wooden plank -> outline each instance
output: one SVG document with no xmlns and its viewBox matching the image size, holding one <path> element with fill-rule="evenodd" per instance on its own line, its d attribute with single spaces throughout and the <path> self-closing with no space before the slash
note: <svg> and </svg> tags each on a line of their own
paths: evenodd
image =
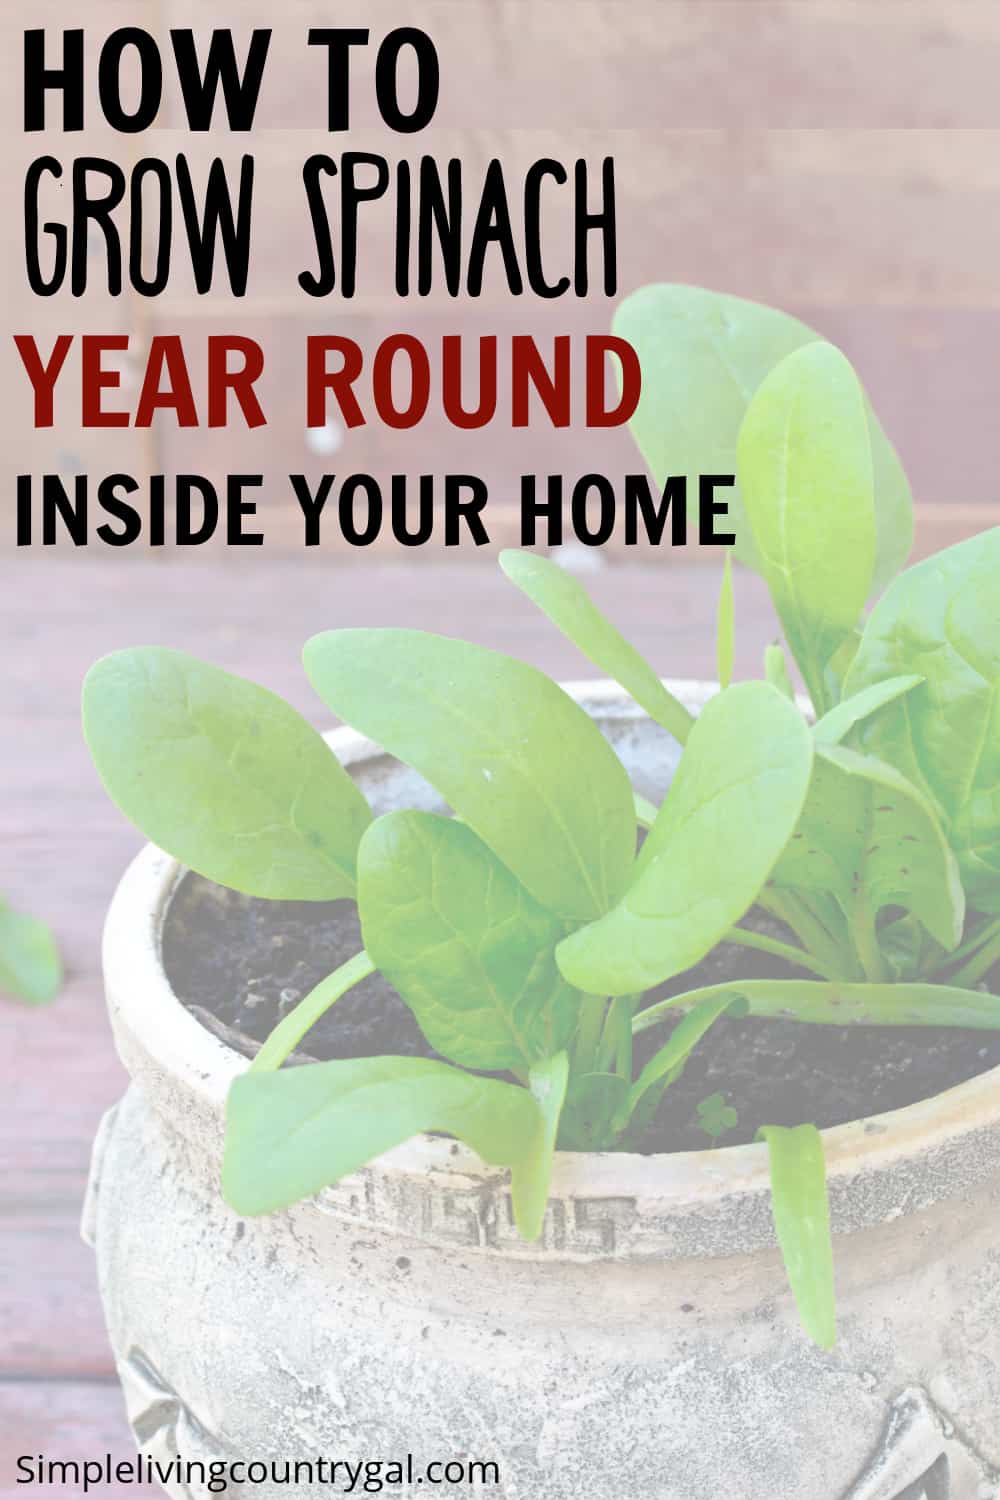
<svg viewBox="0 0 1000 1500">
<path fill-rule="evenodd" d="M 992 0 L 967 0 L 947 8 L 932 0 L 747 0 L 549 0 L 427 0 L 418 22 L 431 32 L 441 53 L 443 85 L 439 114 L 444 123 L 480 127 L 511 117 L 539 126 L 561 125 L 568 118 L 603 130 L 618 124 L 795 127 L 819 128 L 851 122 L 869 127 L 954 129 L 998 124 L 995 82 L 1000 61 L 1000 24 Z M 287 0 L 278 16 L 266 0 L 218 0 L 208 17 L 198 0 L 88 0 L 86 23 L 90 60 L 104 36 L 119 25 L 142 25 L 157 32 L 167 50 L 165 120 L 175 124 L 181 115 L 166 36 L 172 26 L 232 26 L 243 39 L 253 26 L 272 27 L 275 32 L 259 116 L 260 125 L 298 128 L 325 121 L 324 54 L 305 45 L 308 27 L 330 25 L 329 8 L 320 0 Z M 0 71 L 0 89 L 18 109 L 21 15 L 11 8 L 0 24 L 7 64 Z M 363 22 L 376 38 L 406 21 L 392 0 L 366 0 Z M 63 0 L 35 0 L 30 24 L 49 28 L 54 40 L 67 21 Z M 371 121 L 370 58 L 357 57 L 356 122 Z"/>
<path fill-rule="evenodd" d="M 55 926 L 73 978 L 51 1010 L 35 1011 L 4 1004 L 0 1013 L 0 1045 L 5 1056 L 18 1058 L 18 1067 L 7 1089 L 7 1102 L 0 1128 L 0 1152 L 6 1164 L 0 1203 L 0 1225 L 5 1235 L 11 1226 L 42 1211 L 59 1211 L 67 1234 L 75 1234 L 89 1161 L 89 1146 L 102 1115 L 122 1094 L 126 1080 L 112 1047 L 100 991 L 98 943 L 104 908 L 116 874 L 112 868 L 81 906 L 74 899 L 73 882 L 59 883 L 56 839 L 33 845 L 35 858 L 23 866 L 32 840 L 15 834 L 8 843 L 18 872 L 13 878 L 4 871 L 4 889 L 19 905 L 43 915 Z M 83 830 L 76 845 L 63 834 L 63 858 L 79 859 L 91 837 Z"/>
<path fill-rule="evenodd" d="M 990 528 L 1000 526 L 1000 503 L 986 504 L 941 504 L 926 503 L 917 506 L 917 518 L 914 560 L 926 557 Z"/>
<path fill-rule="evenodd" d="M 125 1420 L 122 1398 L 116 1384 L 11 1382 L 0 1384 L 0 1500 L 17 1500 L 31 1492 L 56 1493 L 66 1497 L 82 1496 L 83 1488 L 72 1483 L 35 1486 L 17 1485 L 17 1458 L 30 1457 L 36 1466 L 41 1455 L 50 1460 L 100 1460 L 109 1452 L 114 1460 L 130 1461 L 135 1458 L 135 1447 Z M 110 1490 L 90 1490 L 90 1495 L 100 1494 L 106 1500 L 113 1494 L 129 1495 L 134 1500 L 162 1500 L 162 1489 L 141 1485 L 116 1485 Z"/>
<path fill-rule="evenodd" d="M 15 785 L 38 787 L 39 766 L 55 756 L 60 798 L 84 797 L 92 808 L 106 805 L 77 731 L 78 691 L 81 673 L 96 655 L 127 643 L 149 641 L 199 651 L 232 668 L 256 675 L 322 717 L 322 708 L 311 698 L 297 659 L 302 640 L 311 632 L 336 625 L 401 624 L 465 634 L 486 644 L 528 653 L 539 665 L 558 674 L 580 672 L 581 659 L 492 565 L 483 570 L 465 561 L 363 564 L 356 552 L 332 569 L 328 560 L 308 552 L 294 559 L 253 558 L 254 567 L 231 567 L 227 561 L 189 556 L 187 567 L 161 569 L 145 557 L 124 568 L 119 557 L 93 552 L 58 559 L 31 552 L 0 561 L 0 631 L 17 647 L 6 655 L 2 671 L 8 694 L 0 703 L 0 763 Z M 588 559 L 597 570 L 589 582 L 597 599 L 629 628 L 663 671 L 697 675 L 710 667 L 714 650 L 713 618 L 720 564 L 675 575 L 666 590 L 658 567 L 605 565 L 599 555 Z M 750 657 L 770 629 L 765 591 L 757 578 L 741 574 L 741 643 Z M 61 828 L 58 808 L 21 805 L 13 795 L 0 811 L 0 831 L 28 827 L 40 838 L 51 828 L 76 839 L 73 828 Z M 104 865 L 103 850 L 93 850 L 98 871 Z M 93 830 L 88 826 L 79 842 L 89 844 Z M 45 675 L 38 672 L 39 653 L 44 653 Z"/>
<path fill-rule="evenodd" d="M 38 1204 L 6 1202 L 0 1215 L 0 1403 L 2 1407 L 5 1380 L 111 1380 L 115 1374 L 97 1291 L 93 1253 L 78 1237 L 78 1213 Z"/>
<path fill-rule="evenodd" d="M 999 123 L 995 82 L 1000 62 L 1000 24 L 991 0 L 967 0 L 947 8 L 932 0 L 738 0 L 549 0 L 431 0 L 420 7 L 419 23 L 433 35 L 441 56 L 443 86 L 439 115 L 446 123 L 487 128 L 506 118 L 534 125 L 636 125 L 822 127 L 851 122 L 865 126 L 950 128 Z M 322 0 L 289 0 L 279 20 L 265 0 L 223 0 L 212 8 L 212 25 L 234 24 L 245 37 L 253 25 L 276 28 L 259 123 L 299 127 L 325 119 L 323 54 L 304 45 L 308 26 L 331 24 Z M 367 0 L 364 22 L 376 40 L 403 21 L 394 0 Z M 370 56 L 356 55 L 355 122 L 371 120 Z M 205 25 L 200 0 L 164 0 L 164 25 Z M 166 115 L 176 123 L 179 103 L 174 88 Z"/>
</svg>

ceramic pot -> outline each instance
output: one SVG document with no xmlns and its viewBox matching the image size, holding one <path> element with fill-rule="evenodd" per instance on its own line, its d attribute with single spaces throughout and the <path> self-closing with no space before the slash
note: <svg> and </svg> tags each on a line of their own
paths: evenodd
<svg viewBox="0 0 1000 1500">
<path fill-rule="evenodd" d="M 173 995 L 160 960 L 160 929 L 183 869 L 148 847 L 126 873 L 109 912 L 103 957 L 113 1034 L 133 1085 L 100 1128 L 84 1225 L 95 1246 L 107 1321 L 137 1441 L 148 1457 L 278 1463 L 279 1477 L 246 1492 L 302 1500 L 318 1489 L 281 1480 L 284 1461 L 412 1461 L 414 1482 L 398 1493 L 428 1494 L 415 1480 L 433 1462 L 495 1462 L 500 1480 L 481 1489 L 509 1500 L 848 1500 L 986 1500 L 1000 1490 L 1000 1069 L 911 1108 L 826 1131 L 841 1337 L 833 1354 L 816 1350 L 799 1329 L 771 1225 L 766 1147 L 754 1145 L 679 1155 L 559 1154 L 542 1240 L 526 1246 L 513 1228 L 507 1177 L 449 1140 L 418 1137 L 312 1200 L 271 1218 L 244 1221 L 224 1205 L 219 1188 L 225 1095 L 246 1062 L 201 1026 Z M 661 798 L 677 760 L 673 742 L 612 685 L 583 683 L 570 689 L 609 737 L 643 795 Z M 378 810 L 440 805 L 426 783 L 359 736 L 340 730 L 330 740 Z M 709 684 L 670 684 L 694 710 L 714 691 Z M 167 1493 L 181 1497 L 209 1491 L 173 1480 Z"/>
</svg>

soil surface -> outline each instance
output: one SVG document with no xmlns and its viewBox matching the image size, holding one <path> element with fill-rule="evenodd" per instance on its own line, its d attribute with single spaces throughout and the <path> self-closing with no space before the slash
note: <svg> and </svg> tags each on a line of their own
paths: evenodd
<svg viewBox="0 0 1000 1500">
<path fill-rule="evenodd" d="M 697 1104 L 718 1092 L 738 1114 L 738 1124 L 718 1141 L 719 1146 L 751 1141 L 762 1124 L 796 1125 L 808 1121 L 826 1127 L 888 1111 L 931 1097 L 1000 1063 L 1000 1033 L 947 1028 L 811 1026 L 784 1020 L 723 1019 L 715 1024 L 670 1089 L 639 1147 L 646 1152 L 708 1149 L 715 1144 L 698 1125 Z M 171 905 L 163 931 L 163 961 L 174 991 L 205 1024 L 250 1056 L 277 1023 L 316 983 L 363 946 L 354 903 L 265 902 L 241 896 L 195 876 L 185 878 Z M 374 975 L 341 998 L 305 1038 L 299 1061 L 386 1055 L 434 1056 L 402 999 L 383 979 Z M 694 969 L 647 995 L 644 1003 L 697 986 L 756 977 L 788 978 L 800 973 L 776 958 L 723 943 Z M 637 1037 L 636 1067 L 663 1044 L 672 1028 L 667 1023 Z M 770 918 L 754 913 L 746 920 L 758 930 L 788 937 Z M 996 990 L 1000 974 L 994 970 L 990 986 Z"/>
</svg>

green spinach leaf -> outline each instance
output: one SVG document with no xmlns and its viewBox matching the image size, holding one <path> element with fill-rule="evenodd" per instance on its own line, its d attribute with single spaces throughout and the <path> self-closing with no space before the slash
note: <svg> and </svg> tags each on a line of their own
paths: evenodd
<svg viewBox="0 0 1000 1500">
<path fill-rule="evenodd" d="M 273 1212 L 308 1197 L 424 1130 L 444 1132 L 464 1141 L 489 1164 L 509 1166 L 537 1155 L 541 1126 L 538 1107 L 531 1093 L 517 1086 L 477 1076 L 434 1060 L 404 1057 L 377 1057 L 315 1064 L 276 1071 L 249 1072 L 235 1079 L 228 1097 L 223 1189 L 227 1201 L 239 1214 L 256 1215 Z"/>
<path fill-rule="evenodd" d="M 838 648 L 854 628 L 871 589 L 876 552 L 876 521 L 871 450 L 863 393 L 848 362 L 831 344 L 811 343 L 785 359 L 763 380 L 748 409 L 738 439 L 737 462 L 745 506 L 759 556 L 759 568 L 766 581 L 792 651 L 819 713 L 826 708 L 825 668 Z"/>
<path fill-rule="evenodd" d="M 427 813 L 402 811 L 388 814 L 371 825 L 360 844 L 358 867 L 358 901 L 365 947 L 382 974 L 399 990 L 431 1045 L 444 1056 L 466 1067 L 486 1070 L 525 1069 L 565 1047 L 573 1034 L 581 997 L 561 978 L 554 959 L 555 944 L 566 933 L 566 923 L 538 904 L 472 829 L 451 819 Z"/>
<path fill-rule="evenodd" d="M 493 651 L 456 640 L 408 630 L 343 630 L 316 636 L 305 648 L 306 669 L 317 691 L 334 712 L 422 774 L 432 784 L 541 904 L 563 916 L 586 919 L 606 911 L 622 894 L 633 859 L 635 838 L 634 797 L 625 769 L 593 721 L 565 692 L 536 669 Z"/>
<path fill-rule="evenodd" d="M 727 993 L 716 994 L 695 1002 L 683 1016 L 664 1045 L 647 1063 L 631 1088 L 628 1099 L 628 1114 L 634 1112 L 641 1103 L 648 1090 L 665 1078 L 676 1079 L 695 1047 L 715 1022 L 728 1013 L 747 1014 L 747 1004 L 736 986 Z"/>
<path fill-rule="evenodd" d="M 250 1069 L 255 1073 L 280 1068 L 311 1029 L 329 1009 L 351 989 L 374 973 L 376 968 L 367 952 L 362 950 L 322 979 L 286 1013 L 270 1033 L 254 1059 Z"/>
<path fill-rule="evenodd" d="M 693 1007 L 701 1002 L 738 993 L 747 1002 L 749 1015 L 762 1018 L 793 1019 L 803 1023 L 841 1026 L 851 1024 L 951 1027 L 985 1030 L 1000 1030 L 1000 999 L 993 995 L 945 984 L 929 983 L 863 983 L 765 979 L 730 982 L 685 992 L 656 1003 L 639 1012 L 632 1025 L 637 1035 L 682 1009 Z"/>
<path fill-rule="evenodd" d="M 578 1151 L 604 1151 L 613 1147 L 622 1131 L 616 1122 L 619 1116 L 628 1109 L 629 1081 L 617 1073 L 592 1072 L 570 1076 L 560 1127 L 559 1144 L 562 1149 Z"/>
<path fill-rule="evenodd" d="M 844 747 L 822 745 L 816 755 L 812 781 L 800 824 L 771 876 L 775 886 L 832 893 L 849 922 L 856 918 L 861 907 L 871 923 L 886 906 L 900 906 L 917 917 L 941 946 L 952 950 L 961 939 L 966 911 L 958 867 L 930 802 L 897 769 L 873 756 L 862 755 Z"/>
<path fill-rule="evenodd" d="M 84 733 L 102 780 L 115 802 L 148 839 L 206 878 L 253 896 L 289 900 L 330 900 L 354 895 L 356 846 L 372 815 L 364 798 L 317 731 L 280 698 L 262 688 L 180 652 L 151 648 L 118 652 L 99 661 L 88 673 L 83 692 Z"/>
<path fill-rule="evenodd" d="M 657 483 L 662 486 L 670 475 L 686 475 L 691 486 L 702 473 L 732 474 L 736 471 L 737 436 L 751 399 L 768 373 L 790 354 L 821 337 L 813 329 L 777 309 L 696 286 L 657 284 L 642 288 L 625 299 L 616 313 L 613 330 L 636 348 L 642 371 L 642 395 L 629 427 Z M 913 542 L 912 502 L 905 474 L 894 449 L 866 400 L 875 483 L 877 544 L 872 591 L 878 593 L 904 564 Z M 736 488 L 727 492 L 738 558 L 759 572 L 760 559 L 745 515 L 739 477 Z"/>
<path fill-rule="evenodd" d="M 549 1191 L 554 1153 L 569 1080 L 569 1062 L 566 1053 L 562 1052 L 536 1065 L 530 1071 L 530 1096 L 537 1106 L 535 1131 L 527 1151 L 519 1156 L 512 1164 L 512 1200 L 515 1220 L 522 1235 L 529 1241 L 537 1239 L 542 1230 Z"/>
<path fill-rule="evenodd" d="M 50 930 L 44 923 L 28 915 L 17 913 L 0 898 L 0 993 L 33 1006 L 45 1005 L 55 998 L 61 986 L 63 977 L 62 964 L 57 946 Z"/>
<path fill-rule="evenodd" d="M 792 1129 L 767 1125 L 758 1132 L 769 1149 L 774 1224 L 790 1284 L 804 1330 L 821 1349 L 831 1350 L 836 1342 L 836 1321 L 833 1261 L 825 1161 L 822 1138 L 814 1125 L 806 1124 Z"/>
<path fill-rule="evenodd" d="M 921 684 L 925 680 L 920 676 L 911 674 L 891 678 L 875 683 L 837 704 L 815 723 L 813 731 L 817 744 L 832 746 L 840 743 L 859 724 L 876 713 L 887 704 L 894 701 Z"/>
<path fill-rule="evenodd" d="M 539 607 L 560 631 L 576 645 L 587 658 L 620 684 L 647 713 L 683 743 L 690 732 L 693 716 L 664 686 L 651 666 L 596 607 L 581 584 L 564 570 L 545 558 L 526 551 L 508 550 L 500 554 L 500 564 L 509 579 Z"/>
<path fill-rule="evenodd" d="M 870 615 L 844 689 L 853 694 L 903 672 L 924 676 L 925 683 L 885 710 L 861 730 L 862 744 L 896 766 L 931 798 L 943 816 L 960 865 L 970 903 L 986 912 L 1000 913 L 1000 588 L 1000 531 L 1000 527 L 966 540 L 912 567 L 894 583 Z"/>
<path fill-rule="evenodd" d="M 735 653 L 735 611 L 733 587 L 731 553 L 727 551 L 717 614 L 717 671 L 720 687 L 724 689 L 729 686 L 732 679 Z"/>
<path fill-rule="evenodd" d="M 765 647 L 765 680 L 788 699 L 794 701 L 795 697 L 795 690 L 792 683 L 784 650 L 780 644 L 774 643 Z"/>
<path fill-rule="evenodd" d="M 748 909 L 767 879 L 799 819 L 809 783 L 813 751 L 811 734 L 796 707 L 767 683 L 752 682 L 733 685 L 707 704 L 694 726 L 669 793 L 645 842 L 633 882 L 619 905 L 604 918 L 573 933 L 556 950 L 560 968 L 570 983 L 590 993 L 620 995 L 641 991 L 697 963 Z"/>
<path fill-rule="evenodd" d="M 909 912 L 885 923 L 879 931 L 879 942 L 893 981 L 909 983 L 930 975 L 953 960 L 958 961 L 960 950 L 953 948 L 951 954 L 931 937 L 921 922 Z"/>
</svg>

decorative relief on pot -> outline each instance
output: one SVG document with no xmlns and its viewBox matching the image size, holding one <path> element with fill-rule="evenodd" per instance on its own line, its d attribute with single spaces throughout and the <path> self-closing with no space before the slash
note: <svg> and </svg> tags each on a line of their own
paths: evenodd
<svg viewBox="0 0 1000 1500">
<path fill-rule="evenodd" d="M 895 1401 L 880 1448 L 863 1477 L 846 1494 L 843 1500 L 1000 1500 L 1000 1480 L 957 1434 L 953 1423 L 937 1408 L 923 1389 L 910 1389 Z"/>
<path fill-rule="evenodd" d="M 169 1468 L 179 1459 L 209 1465 L 213 1463 L 229 1464 L 236 1457 L 218 1437 L 208 1431 L 143 1352 L 133 1347 L 126 1358 L 119 1363 L 119 1372 L 125 1396 L 128 1419 L 141 1454 L 161 1466 L 161 1482 L 166 1493 L 174 1500 L 200 1500 L 204 1491 L 185 1482 L 183 1474 L 169 1474 Z M 244 1485 L 229 1481 L 229 1491 L 243 1494 Z"/>
<path fill-rule="evenodd" d="M 550 1196 L 539 1240 L 527 1246 L 515 1226 L 510 1193 L 479 1182 L 470 1186 L 436 1182 L 429 1176 L 418 1183 L 404 1179 L 388 1185 L 384 1177 L 363 1171 L 324 1190 L 314 1202 L 323 1213 L 348 1222 L 399 1229 L 436 1243 L 463 1248 L 487 1248 L 533 1258 L 546 1252 L 574 1256 L 613 1255 L 626 1248 L 636 1250 L 636 1238 L 642 1239 L 645 1251 L 656 1252 L 658 1236 L 656 1228 L 642 1221 L 636 1199 L 628 1196 L 583 1198 Z"/>
<path fill-rule="evenodd" d="M 617 1197 L 619 1198 L 577 1199 L 572 1201 L 574 1231 L 572 1248 L 577 1252 L 614 1254 L 619 1248 L 622 1235 L 633 1230 L 639 1218 L 638 1205 L 634 1197 Z"/>
</svg>

